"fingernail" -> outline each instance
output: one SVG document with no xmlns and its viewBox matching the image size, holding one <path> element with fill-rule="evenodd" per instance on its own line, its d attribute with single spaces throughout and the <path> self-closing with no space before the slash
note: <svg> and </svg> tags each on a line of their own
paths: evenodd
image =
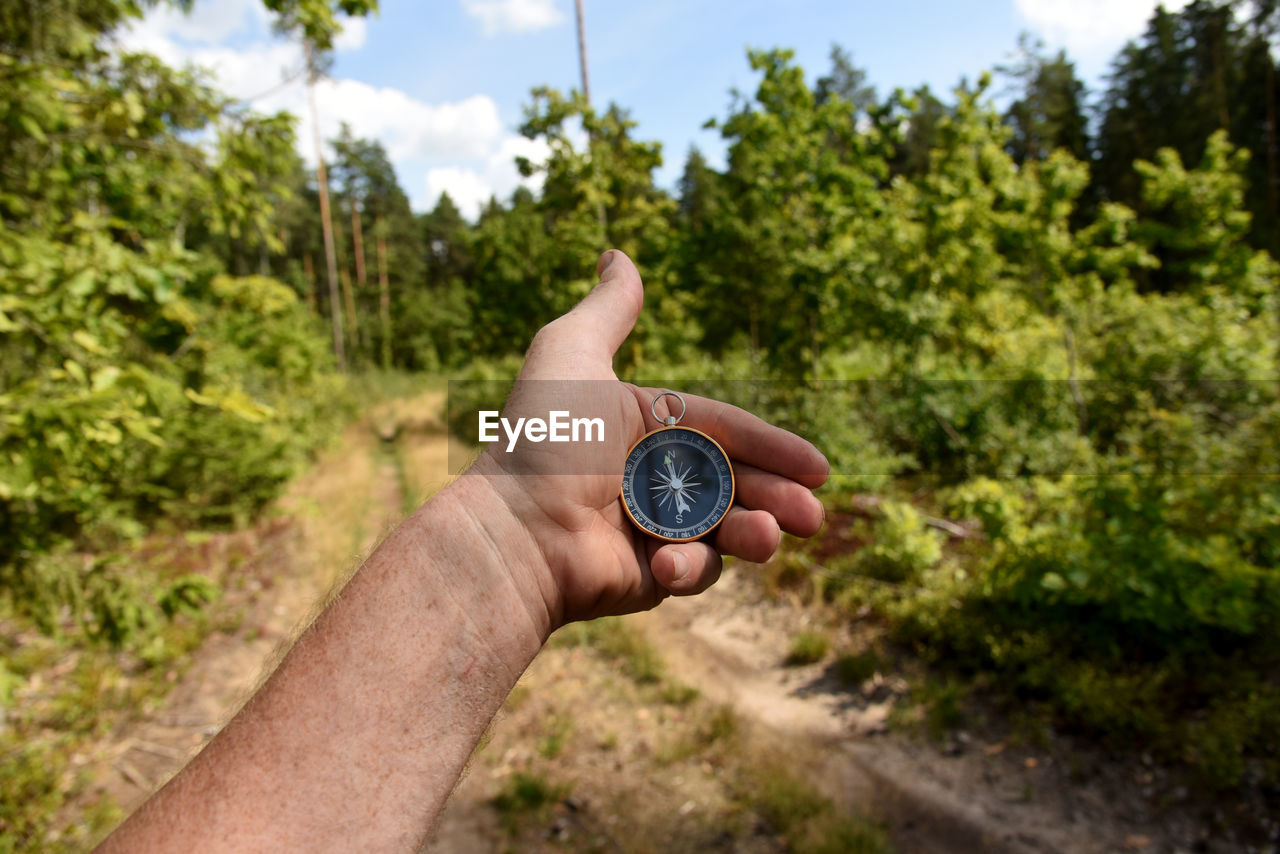
<svg viewBox="0 0 1280 854">
<path fill-rule="evenodd" d="M 607 250 L 598 261 L 598 275 L 602 276 L 614 262 L 618 253 L 614 250 Z M 603 262 L 603 266 L 599 265 Z"/>
<path fill-rule="evenodd" d="M 673 567 L 674 569 L 673 584 L 678 584 L 684 581 L 689 575 L 690 569 L 688 558 L 680 552 L 673 552 Z"/>
</svg>

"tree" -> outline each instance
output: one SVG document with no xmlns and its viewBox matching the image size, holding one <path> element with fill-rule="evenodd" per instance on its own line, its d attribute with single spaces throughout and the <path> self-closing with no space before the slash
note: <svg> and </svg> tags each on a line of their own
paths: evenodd
<svg viewBox="0 0 1280 854">
<path fill-rule="evenodd" d="M 654 186 L 652 173 L 662 162 L 661 143 L 636 141 L 632 134 L 635 124 L 624 110 L 613 104 L 601 114 L 590 107 L 580 93 L 568 96 L 544 87 L 535 89 L 521 131 L 527 138 L 545 140 L 551 153 L 541 165 L 521 159 L 519 166 L 525 176 L 543 175 L 541 207 L 547 214 L 547 227 L 561 239 L 569 252 L 598 250 L 614 245 L 643 261 L 646 254 L 660 247 L 665 239 L 666 219 L 673 206 L 671 199 Z M 585 150 L 575 149 L 573 130 L 578 123 L 588 138 Z M 602 222 L 597 212 L 602 205 L 606 215 Z"/>
<path fill-rule="evenodd" d="M 1141 177 L 1144 218 L 1135 235 L 1161 264 L 1142 280 L 1147 287 L 1165 293 L 1182 292 L 1206 299 L 1225 289 L 1256 314 L 1267 306 L 1266 300 L 1280 288 L 1280 269 L 1266 252 L 1255 249 L 1247 242 L 1252 218 L 1245 205 L 1245 176 L 1250 154 L 1231 145 L 1224 130 L 1210 136 L 1200 167 L 1188 171 L 1173 148 L 1158 150 L 1155 162 L 1139 161 L 1134 166 Z"/>
<path fill-rule="evenodd" d="M 1076 76 L 1074 67 L 1062 49 L 1052 58 L 1043 54 L 1043 44 L 1024 34 L 1019 41 L 1019 58 L 1017 64 L 996 69 L 1012 79 L 1020 89 L 1019 96 L 1005 112 L 1004 119 L 1011 129 L 1010 152 L 1017 162 L 1044 159 L 1056 149 L 1063 149 L 1080 161 L 1089 157 L 1087 122 L 1084 110 L 1084 85 Z"/>
<path fill-rule="evenodd" d="M 89 551 L 140 536 L 160 517 L 204 526 L 241 520 L 271 498 L 321 438 L 332 412 L 324 403 L 334 391 L 331 361 L 291 288 L 262 276 L 228 277 L 219 256 L 246 267 L 278 248 L 273 212 L 288 194 L 294 129 L 288 116 L 260 116 L 234 111 L 193 72 L 171 70 L 154 57 L 110 50 L 109 30 L 140 11 L 133 2 L 28 3 L 20 14 L 0 13 L 6 52 L 0 55 L 0 133 L 7 152 L 0 165 L 0 467 L 0 570 L 11 604 L 52 631 L 65 610 L 88 636 L 118 645 L 143 632 L 149 608 L 121 572 L 58 574 L 43 558 L 72 546 Z M 191 141 L 201 131 L 218 133 L 213 151 Z"/>
<path fill-rule="evenodd" d="M 1152 160 L 1161 147 L 1171 147 L 1185 164 L 1201 162 L 1209 138 L 1216 130 L 1228 130 L 1232 141 L 1256 154 L 1248 168 L 1247 206 L 1253 213 L 1252 239 L 1256 245 L 1280 252 L 1280 221 L 1277 217 L 1276 119 L 1278 98 L 1274 81 L 1276 64 L 1271 41 L 1276 19 L 1275 7 L 1264 4 L 1247 16 L 1240 0 L 1196 0 L 1175 14 L 1157 7 L 1142 38 L 1128 44 L 1114 62 L 1107 91 L 1102 101 L 1095 174 L 1096 196 L 1137 207 L 1141 200 L 1141 180 L 1131 167 L 1136 159 Z"/>
<path fill-rule="evenodd" d="M 351 235 L 356 272 L 357 292 L 354 297 L 361 315 L 379 317 L 377 340 L 371 342 L 370 350 L 352 355 L 389 366 L 395 357 L 395 334 L 392 328 L 394 307 L 408 291 L 422 287 L 424 268 L 417 227 L 407 196 L 400 186 L 390 159 L 381 143 L 354 137 L 344 124 L 338 138 L 330 142 L 335 155 L 332 173 L 338 191 L 339 205 L 350 212 L 352 225 Z M 373 257 L 378 268 L 379 290 L 376 301 L 364 286 L 367 280 L 366 261 Z"/>
<path fill-rule="evenodd" d="M 745 331 L 751 351 L 782 376 L 814 376 L 824 345 L 844 339 L 850 317 L 842 311 L 831 311 L 847 302 L 859 270 L 876 251 L 862 241 L 855 220 L 874 217 L 879 205 L 877 184 L 886 177 L 878 133 L 858 131 L 853 106 L 833 92 L 821 101 L 805 83 L 803 70 L 792 64 L 790 51 L 750 52 L 751 67 L 763 76 L 752 99 L 742 99 L 719 128 L 729 143 L 729 165 L 724 177 L 723 206 L 713 214 L 706 240 L 714 252 L 699 267 L 697 301 L 705 332 L 704 343 L 715 352 L 730 346 Z"/>
<path fill-rule="evenodd" d="M 874 86 L 867 83 L 867 74 L 865 70 L 854 65 L 851 54 L 839 45 L 833 44 L 830 51 L 831 70 L 825 75 L 817 80 L 815 87 L 815 95 L 818 102 L 823 103 L 833 96 L 838 96 L 853 107 L 859 114 L 867 113 L 878 104 Z"/>
<path fill-rule="evenodd" d="M 333 40 L 341 30 L 338 13 L 363 16 L 377 11 L 377 0 L 263 0 L 265 6 L 276 14 L 275 26 L 278 32 L 289 34 L 299 38 L 303 46 L 315 155 L 317 163 L 317 189 L 327 268 L 334 349 L 340 369 L 346 369 L 341 313 L 339 308 L 337 262 L 329 200 L 329 191 L 314 93 L 315 81 L 325 73 L 330 63 Z"/>
<path fill-rule="evenodd" d="M 319 128 L 319 118 L 315 100 L 314 88 L 319 72 L 315 49 L 310 39 L 304 39 L 308 94 L 308 105 L 310 110 L 316 161 L 317 186 L 321 225 L 324 244 L 329 295 L 329 303 L 334 351 L 340 371 L 346 369 L 346 358 L 343 337 L 342 311 L 339 306 L 337 261 L 329 194 L 328 182 Z"/>
<path fill-rule="evenodd" d="M 461 281 L 470 277 L 473 263 L 470 246 L 470 228 L 448 192 L 442 192 L 433 210 L 419 216 L 418 221 L 421 245 L 426 267 L 425 279 L 427 286 L 435 286 L 454 281 Z"/>
<path fill-rule="evenodd" d="M 564 290 L 564 282 L 559 277 L 567 250 L 557 240 L 548 224 L 543 207 L 527 189 L 521 188 L 514 193 L 508 209 L 493 199 L 480 214 L 473 240 L 474 276 L 469 289 L 471 317 L 476 352 L 488 355 L 503 355 L 521 352 L 538 329 L 557 315 L 557 308 L 571 306 L 576 300 L 577 293 Z M 579 253 L 576 276 L 581 283 L 576 290 L 583 290 L 590 285 L 583 277 L 582 263 L 585 253 Z M 588 224 L 596 226 L 594 215 L 589 210 L 586 214 Z M 582 215 L 582 210 L 575 208 L 566 213 Z"/>
<path fill-rule="evenodd" d="M 948 108 L 926 84 L 909 94 L 902 90 L 897 90 L 886 103 L 872 112 L 872 122 L 892 148 L 887 158 L 891 175 L 918 176 L 928 172 L 931 151 L 934 146 L 938 124 L 948 113 Z"/>
<path fill-rule="evenodd" d="M 461 366 L 469 356 L 477 355 L 488 339 L 475 333 L 472 308 L 480 301 L 473 246 L 477 238 L 448 194 L 443 192 L 431 212 L 418 216 L 416 250 L 423 260 L 425 271 L 421 282 L 408 286 L 401 298 L 401 334 L 396 336 L 400 362 L 411 367 L 449 368 Z"/>
</svg>

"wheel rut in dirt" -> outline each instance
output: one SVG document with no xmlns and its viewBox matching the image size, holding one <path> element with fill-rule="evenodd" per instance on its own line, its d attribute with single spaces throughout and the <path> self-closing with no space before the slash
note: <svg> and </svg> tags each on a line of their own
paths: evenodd
<svg viewBox="0 0 1280 854">
<path fill-rule="evenodd" d="M 979 744 L 969 735 L 942 745 L 888 729 L 888 717 L 907 686 L 900 680 L 879 675 L 861 691 L 835 677 L 829 662 L 789 667 L 785 661 L 791 635 L 812 625 L 813 612 L 792 602 L 765 600 L 743 569 L 729 568 L 717 585 L 698 597 L 666 600 L 658 609 L 634 618 L 680 678 L 698 687 L 706 698 L 729 705 L 739 714 L 774 730 L 782 740 L 817 747 L 820 764 L 809 771 L 810 780 L 844 809 L 871 813 L 885 824 L 900 851 L 997 852 L 1102 852 L 1128 850 L 1177 850 L 1161 844 L 1160 824 L 1143 805 L 1116 793 L 1114 781 L 1076 782 L 1050 758 L 1028 748 L 1006 750 L 1004 742 Z"/>
</svg>

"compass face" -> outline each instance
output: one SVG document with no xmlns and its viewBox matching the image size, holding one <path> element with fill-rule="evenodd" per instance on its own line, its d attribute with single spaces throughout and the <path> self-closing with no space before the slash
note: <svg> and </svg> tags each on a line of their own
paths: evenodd
<svg viewBox="0 0 1280 854">
<path fill-rule="evenodd" d="M 624 508 L 634 523 L 652 536 L 672 542 L 692 541 L 707 535 L 719 524 L 733 502 L 735 483 L 728 456 L 712 438 L 690 428 L 671 426 L 647 434 L 629 453 L 624 469 L 621 495 Z"/>
</svg>

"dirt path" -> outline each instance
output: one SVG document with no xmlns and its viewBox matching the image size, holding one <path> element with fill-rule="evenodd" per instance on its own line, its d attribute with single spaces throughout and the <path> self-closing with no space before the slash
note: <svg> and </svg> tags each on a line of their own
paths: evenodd
<svg viewBox="0 0 1280 854">
<path fill-rule="evenodd" d="M 230 631 L 216 631 L 205 640 L 159 708 L 146 715 L 102 746 L 94 773 L 98 783 L 85 797 L 107 792 L 127 815 L 194 756 L 240 708 L 315 614 L 329 592 L 349 574 L 408 509 L 448 482 L 447 439 L 438 419 L 443 394 L 435 391 L 412 399 L 393 401 L 347 429 L 337 445 L 322 456 L 312 469 L 293 484 L 269 514 L 273 517 L 240 537 L 252 543 L 235 575 L 236 585 L 225 594 L 227 608 L 241 608 L 243 616 Z"/>
<path fill-rule="evenodd" d="M 880 823 L 893 850 L 902 852 L 1064 852 L 1062 853 L 1224 851 L 1192 844 L 1199 837 L 1176 818 L 1162 821 L 1140 793 L 1142 771 L 1074 746 L 1020 744 L 1006 732 L 963 732 L 940 743 L 889 728 L 886 723 L 903 687 L 884 674 L 855 691 L 832 674 L 833 653 L 806 667 L 784 663 L 790 636 L 814 624 L 813 611 L 785 601 L 766 601 L 747 575 L 754 570 L 729 570 L 715 588 L 698 598 L 671 600 L 649 613 L 604 623 L 598 630 L 574 630 L 553 639 L 523 678 L 448 805 L 429 851 L 889 851 L 889 845 L 845 845 L 839 832 L 813 843 L 812 834 L 781 826 L 777 810 L 801 811 L 812 798 L 801 791 L 782 797 L 762 792 L 778 774 L 794 778 L 831 802 L 837 815 Z M 512 792 L 537 784 L 547 802 L 521 806 Z M 707 723 L 729 713 L 733 732 L 723 738 Z M 574 641 L 573 631 L 588 633 L 584 643 Z"/>
<path fill-rule="evenodd" d="M 1115 772 L 1073 776 L 1050 746 L 1011 745 L 1003 733 L 960 734 L 939 744 L 888 731 L 886 722 L 903 689 L 881 673 L 857 690 L 833 675 L 832 656 L 803 667 L 786 666 L 785 658 L 791 634 L 808 627 L 812 613 L 786 601 L 765 601 L 743 571 L 729 570 L 714 589 L 698 599 L 677 599 L 639 618 L 650 638 L 661 639 L 673 671 L 712 697 L 798 741 L 821 745 L 823 761 L 811 774 L 824 793 L 843 806 L 872 811 L 888 825 L 896 845 L 903 851 L 1035 852 L 1176 851 L 1181 847 L 1141 798 L 1134 798 L 1135 785 Z M 1076 750 L 1074 758 L 1097 766 L 1106 758 Z"/>
</svg>

